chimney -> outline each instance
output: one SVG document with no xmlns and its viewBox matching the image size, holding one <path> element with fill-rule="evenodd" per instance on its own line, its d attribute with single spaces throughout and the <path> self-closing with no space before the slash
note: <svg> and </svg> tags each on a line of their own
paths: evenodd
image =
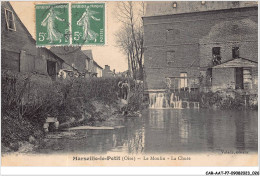
<svg viewBox="0 0 260 176">
<path fill-rule="evenodd" d="M 109 65 L 105 65 L 105 70 L 110 70 L 110 66 Z"/>
</svg>

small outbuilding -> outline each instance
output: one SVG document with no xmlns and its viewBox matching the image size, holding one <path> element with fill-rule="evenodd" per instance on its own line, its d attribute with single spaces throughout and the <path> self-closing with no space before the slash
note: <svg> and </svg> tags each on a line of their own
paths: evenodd
<svg viewBox="0 0 260 176">
<path fill-rule="evenodd" d="M 257 72 L 258 62 L 243 58 L 236 58 L 222 63 L 218 65 L 212 67 L 212 90 L 215 91 L 219 89 L 226 89 L 228 88 L 233 89 L 242 89 L 250 91 L 251 90 L 257 90 L 258 79 Z"/>
</svg>

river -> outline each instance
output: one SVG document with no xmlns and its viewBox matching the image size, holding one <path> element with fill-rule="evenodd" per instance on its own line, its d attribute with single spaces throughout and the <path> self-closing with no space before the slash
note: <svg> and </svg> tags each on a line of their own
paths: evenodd
<svg viewBox="0 0 260 176">
<path fill-rule="evenodd" d="M 96 153 L 100 154 L 117 153 L 142 154 L 153 153 L 177 153 L 186 152 L 193 153 L 204 152 L 217 153 L 223 151 L 234 151 L 257 152 L 258 134 L 257 128 L 258 124 L 258 115 L 257 111 L 227 111 L 203 109 L 163 109 L 159 110 L 153 109 L 147 109 L 142 112 L 142 117 L 130 117 L 106 122 L 101 125 L 115 126 L 115 129 L 97 130 L 76 130 L 68 132 L 59 132 L 62 136 L 57 139 L 48 139 L 51 144 L 37 151 L 43 153 Z"/>
</svg>

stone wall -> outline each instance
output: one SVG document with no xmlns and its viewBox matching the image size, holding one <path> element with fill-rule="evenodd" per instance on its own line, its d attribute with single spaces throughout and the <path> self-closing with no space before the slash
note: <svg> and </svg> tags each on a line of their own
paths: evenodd
<svg viewBox="0 0 260 176">
<path fill-rule="evenodd" d="M 145 89 L 161 89 L 165 88 L 165 77 L 176 77 L 180 76 L 180 72 L 187 72 L 188 77 L 200 77 L 200 71 L 206 71 L 208 67 L 212 65 L 212 47 L 218 46 L 222 46 L 223 61 L 232 59 L 232 46 L 240 46 L 240 56 L 252 60 L 257 61 L 257 17 L 258 10 L 257 7 L 247 7 L 249 8 L 244 8 L 209 11 L 193 13 L 188 13 L 172 15 L 145 17 L 143 18 L 144 24 L 144 45 L 145 49 L 144 58 L 145 78 L 147 82 L 145 84 Z M 214 40 L 214 27 L 218 27 L 227 23 L 232 23 L 234 27 L 239 29 L 234 35 L 230 35 L 229 31 L 222 30 L 218 37 L 223 40 Z M 167 52 L 172 52 L 171 58 L 167 58 Z M 235 26 L 241 22 L 241 26 Z"/>
</svg>

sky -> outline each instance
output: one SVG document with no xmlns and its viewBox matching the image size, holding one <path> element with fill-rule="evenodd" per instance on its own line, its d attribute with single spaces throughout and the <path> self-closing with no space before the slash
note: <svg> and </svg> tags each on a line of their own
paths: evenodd
<svg viewBox="0 0 260 176">
<path fill-rule="evenodd" d="M 106 6 L 107 24 L 106 22 L 107 32 L 106 36 L 107 38 L 107 44 L 104 46 L 85 46 L 81 48 L 84 49 L 92 49 L 93 57 L 96 62 L 102 67 L 104 68 L 105 65 L 110 65 L 111 70 L 115 69 L 116 72 L 121 72 L 127 70 L 128 66 L 127 65 L 127 58 L 125 54 L 121 52 L 119 48 L 117 47 L 116 46 L 115 37 L 116 33 L 120 28 L 122 25 L 115 17 L 114 11 L 115 12 L 117 7 L 116 2 L 106 2 Z M 34 8 L 36 3 L 41 5 L 41 2 L 23 1 L 17 2 L 19 1 L 12 1 L 11 4 L 19 17 L 33 37 L 35 39 L 36 30 L 35 21 L 35 10 Z M 50 0 L 48 3 L 52 3 Z"/>
</svg>

